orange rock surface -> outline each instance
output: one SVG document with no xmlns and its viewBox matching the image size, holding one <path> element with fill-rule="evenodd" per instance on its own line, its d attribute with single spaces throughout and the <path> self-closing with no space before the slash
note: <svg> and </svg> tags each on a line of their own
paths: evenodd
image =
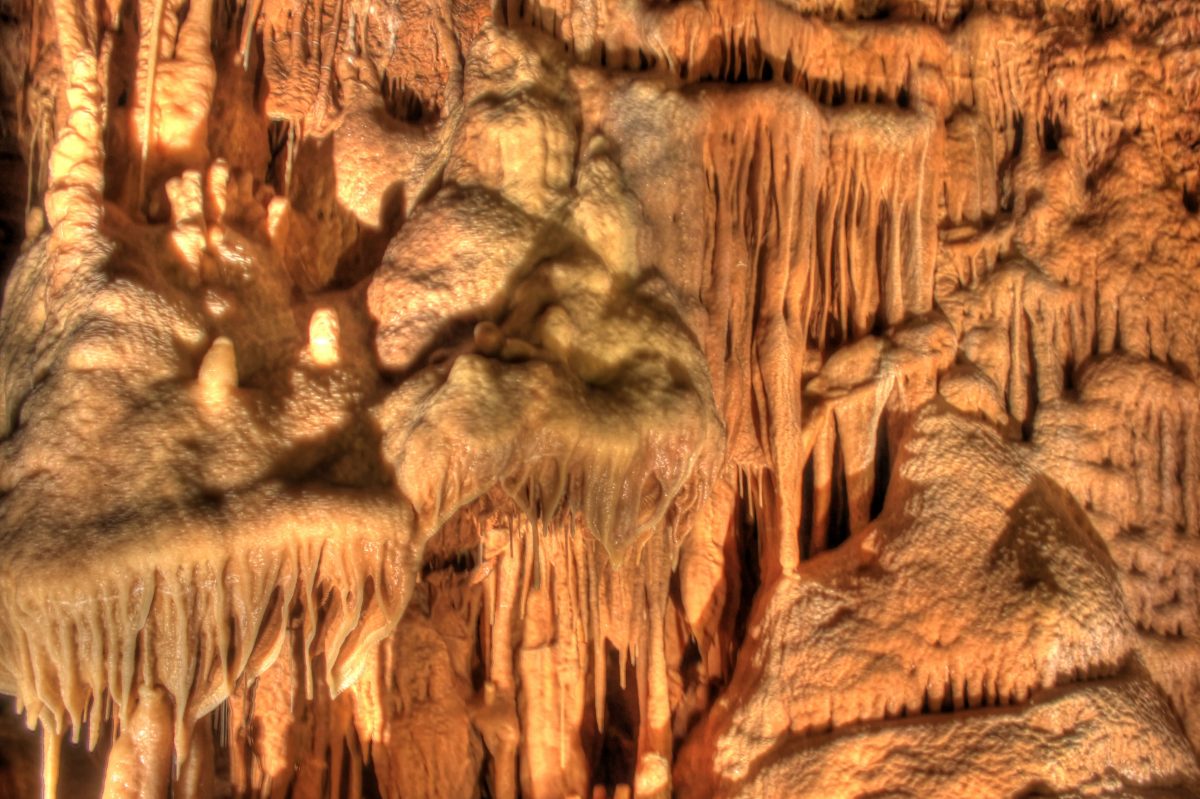
<svg viewBox="0 0 1200 799">
<path fill-rule="evenodd" d="M 0 695 L 0 796 L 529 798 L 1200 796 L 1200 3 L 1166 0 L 0 0 L 0 256 Z"/>
</svg>

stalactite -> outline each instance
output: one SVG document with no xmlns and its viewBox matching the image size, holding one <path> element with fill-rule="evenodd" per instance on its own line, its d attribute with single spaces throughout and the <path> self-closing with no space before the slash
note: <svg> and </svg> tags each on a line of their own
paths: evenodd
<svg viewBox="0 0 1200 799">
<path fill-rule="evenodd" d="M 318 640 L 325 656 L 325 682 L 338 689 L 356 678 L 363 652 L 391 631 L 408 596 L 403 558 L 392 545 L 363 542 L 343 546 L 336 543 L 302 546 L 299 552 L 275 553 L 258 545 L 222 563 L 203 565 L 183 572 L 134 572 L 135 578 L 112 578 L 105 593 L 112 598 L 102 603 L 75 600 L 57 625 L 41 631 L 35 621 L 43 602 L 54 606 L 65 599 L 6 596 L 12 633 L 27 653 L 26 668 L 36 671 L 17 676 L 26 709 L 36 716 L 46 713 L 58 730 L 67 722 L 78 729 L 89 698 L 112 696 L 126 727 L 140 686 L 162 685 L 174 700 L 173 739 L 182 761 L 194 724 L 218 706 L 235 680 L 256 678 L 278 655 L 293 607 L 301 607 L 305 621 L 305 652 Z M 313 588 L 319 587 L 324 606 L 319 616 Z M 369 579 L 373 590 L 364 604 L 363 579 Z M 277 535 L 294 530 L 286 520 L 277 529 Z"/>
<path fill-rule="evenodd" d="M 778 528 L 764 527 L 769 550 L 787 572 L 800 561 L 795 532 L 801 523 L 801 484 L 806 456 L 785 442 L 797 440 L 799 427 L 793 353 L 811 345 L 818 351 L 866 335 L 879 321 L 891 325 L 928 308 L 932 301 L 935 224 L 932 189 L 923 188 L 930 179 L 904 180 L 884 164 L 915 164 L 922 175 L 932 129 L 926 123 L 897 114 L 884 117 L 898 132 L 880 152 L 878 140 L 857 138 L 849 132 L 859 129 L 860 121 L 849 115 L 821 112 L 803 103 L 786 106 L 792 114 L 769 124 L 786 125 L 794 137 L 781 137 L 754 116 L 758 109 L 746 102 L 747 112 L 714 118 L 706 160 L 714 195 L 717 263 L 736 262 L 750 266 L 744 291 L 754 310 L 751 324 L 756 333 L 750 355 L 758 370 L 752 379 L 740 378 L 740 385 L 754 387 L 753 399 L 735 398 L 744 407 L 759 408 L 755 418 L 769 421 L 734 435 L 753 435 L 755 446 L 774 465 L 773 478 L 779 487 Z M 733 301 L 726 329 L 737 329 L 746 311 Z M 796 304 L 807 310 L 791 314 L 788 295 L 805 298 Z M 816 239 L 805 242 L 799 231 L 816 229 Z M 726 419 L 739 415 L 727 404 Z M 735 119 L 740 128 L 722 129 Z"/>
<path fill-rule="evenodd" d="M 165 0 L 154 0 L 151 21 L 145 32 L 148 52 L 148 61 L 145 88 L 143 98 L 143 120 L 141 132 L 141 158 L 138 168 L 138 196 L 144 196 L 147 165 L 154 131 L 155 84 L 157 79 L 158 63 L 160 53 Z"/>
<path fill-rule="evenodd" d="M 541 529 L 535 524 L 520 529 L 518 546 L 536 558 L 525 566 L 530 583 L 524 613 L 517 625 L 521 643 L 513 651 L 518 682 L 517 706 L 521 721 L 521 745 L 519 754 L 522 795 L 539 796 L 583 795 L 588 789 L 587 767 L 581 737 L 584 731 L 588 658 L 587 635 L 600 632 L 589 628 L 587 609 L 577 604 L 579 573 L 572 574 L 571 564 L 577 553 L 584 554 L 582 541 L 568 539 L 563 528 Z"/>
<path fill-rule="evenodd" d="M 1133 6 L 1049 4 L 1045 25 L 1011 4 L 759 2 L 654 5 L 546 0 L 485 4 L 247 3 L 174 5 L 143 2 L 140 44 L 91 8 L 54 4 L 67 109 L 32 126 L 53 133 L 44 201 L 50 234 L 29 245 L 4 296 L 0 511 L 5 520 L 0 611 L 0 685 L 43 730 L 45 783 L 52 796 L 61 735 L 117 729 L 105 794 L 206 795 L 215 765 L 212 714 L 227 714 L 231 784 L 248 796 L 359 796 L 372 776 L 385 796 L 489 786 L 490 795 L 713 795 L 793 768 L 806 789 L 850 767 L 805 768 L 846 743 L 951 725 L 986 731 L 1037 718 L 1045 706 L 1113 710 L 1161 752 L 1153 767 L 1113 758 L 1111 780 L 1200 780 L 1167 722 L 1177 714 L 1195 729 L 1194 675 L 1154 647 L 1195 637 L 1200 516 L 1200 422 L 1193 379 L 1200 356 L 1186 300 L 1146 301 L 1191 289 L 1188 188 L 1176 150 L 1189 128 L 1150 124 L 1183 101 L 1159 79 L 1161 39 Z M 262 130 L 262 158 L 234 151 L 237 102 Z M 602 747 L 627 734 L 635 751 L 596 786 Z M 1159 221 L 1160 244 L 1132 241 L 1121 215 Z M 1148 668 L 1176 706 L 1165 711 L 1135 665 L 1145 637 Z M 251 103 L 217 87 L 230 64 L 243 71 Z M 91 517 L 63 486 L 73 481 L 98 494 Z M 136 197 L 119 167 L 140 149 Z M 96 441 L 127 450 L 137 469 L 104 457 Z M 130 85 L 122 48 L 146 53 Z M 130 87 L 145 116 L 122 128 Z M 1004 706 L 1004 713 L 958 718 L 960 709 Z"/>
</svg>

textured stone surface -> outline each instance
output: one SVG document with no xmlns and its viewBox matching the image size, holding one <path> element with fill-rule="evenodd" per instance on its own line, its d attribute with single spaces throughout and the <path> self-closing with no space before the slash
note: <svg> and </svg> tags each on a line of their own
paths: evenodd
<svg viewBox="0 0 1200 799">
<path fill-rule="evenodd" d="M 0 169 L 0 247 L 6 278 L 0 318 L 0 684 L 24 715 L 0 724 L 0 793 L 196 797 L 1190 796 L 1200 792 L 1200 218 L 1200 5 L 1182 0 L 681 0 L 290 0 L 0 1 Z"/>
</svg>

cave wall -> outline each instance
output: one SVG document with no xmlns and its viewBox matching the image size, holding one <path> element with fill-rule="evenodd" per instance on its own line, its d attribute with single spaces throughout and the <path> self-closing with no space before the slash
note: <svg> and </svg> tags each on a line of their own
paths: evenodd
<svg viewBox="0 0 1200 799">
<path fill-rule="evenodd" d="M 1200 793 L 1200 271 L 1200 5 L 1126 0 L 311 0 L 6 0 L 0 7 L 0 152 L 6 280 L 0 315 L 0 687 L 15 703 L 0 733 L 0 790 L 76 796 L 1170 796 Z"/>
</svg>

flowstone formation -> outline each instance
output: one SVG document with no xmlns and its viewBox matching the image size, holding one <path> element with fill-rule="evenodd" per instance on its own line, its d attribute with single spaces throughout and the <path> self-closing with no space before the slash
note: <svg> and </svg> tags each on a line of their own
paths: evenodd
<svg viewBox="0 0 1200 799">
<path fill-rule="evenodd" d="M 0 327 L 0 692 L 11 698 L 0 724 L 0 796 L 393 797 L 1200 796 L 1200 3 L 1113 0 L 2 0 L 0 13 L 0 122 L 5 280 Z"/>
</svg>

